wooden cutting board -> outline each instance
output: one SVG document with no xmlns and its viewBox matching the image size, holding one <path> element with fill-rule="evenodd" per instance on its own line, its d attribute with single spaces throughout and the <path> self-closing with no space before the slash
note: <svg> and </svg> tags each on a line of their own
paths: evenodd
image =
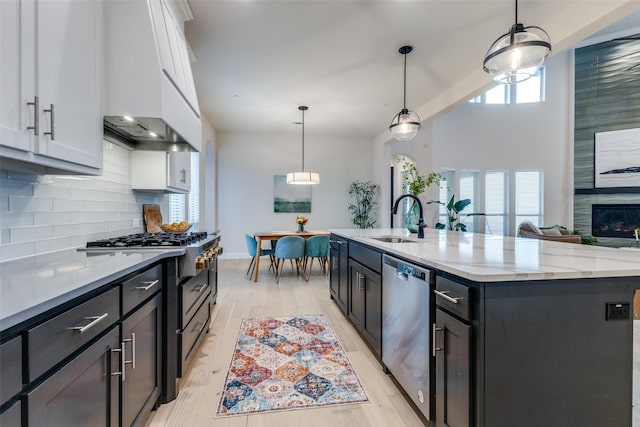
<svg viewBox="0 0 640 427">
<path fill-rule="evenodd" d="M 162 221 L 162 217 L 159 205 L 155 204 L 143 204 L 144 219 L 146 227 L 146 231 L 149 233 L 157 233 L 162 232 L 161 226 L 163 222 Z"/>
</svg>

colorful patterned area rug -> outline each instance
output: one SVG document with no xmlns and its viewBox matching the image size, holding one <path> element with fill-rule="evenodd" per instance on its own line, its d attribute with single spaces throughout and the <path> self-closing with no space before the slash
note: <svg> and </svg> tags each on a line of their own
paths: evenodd
<svg viewBox="0 0 640 427">
<path fill-rule="evenodd" d="M 216 417 L 243 415 L 276 411 L 368 402 L 368 398 L 342 347 L 324 315 L 320 314 L 283 317 L 247 318 L 242 320 L 236 345 L 219 404 Z"/>
</svg>

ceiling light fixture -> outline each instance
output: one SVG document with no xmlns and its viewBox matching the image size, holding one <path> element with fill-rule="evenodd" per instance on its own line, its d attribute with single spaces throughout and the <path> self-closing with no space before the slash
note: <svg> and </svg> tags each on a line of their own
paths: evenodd
<svg viewBox="0 0 640 427">
<path fill-rule="evenodd" d="M 416 112 L 410 111 L 406 108 L 406 55 L 412 51 L 412 46 L 404 46 L 399 49 L 400 53 L 404 55 L 404 89 L 403 108 L 392 120 L 389 130 L 397 140 L 409 140 L 414 138 L 421 126 L 420 119 Z"/>
<path fill-rule="evenodd" d="M 484 71 L 490 73 L 495 81 L 502 84 L 515 84 L 523 81 L 535 75 L 551 51 L 550 37 L 542 28 L 535 26 L 524 27 L 524 25 L 518 22 L 518 2 L 515 0 L 515 23 L 506 34 L 502 35 L 491 45 L 484 58 L 483 67 Z"/>
<path fill-rule="evenodd" d="M 292 172 L 287 174 L 286 180 L 287 184 L 304 185 L 308 185 L 319 184 L 320 180 L 318 173 L 310 172 L 305 171 L 304 164 L 304 112 L 309 108 L 306 106 L 299 106 L 298 108 L 302 113 L 302 171 L 298 172 Z"/>
</svg>

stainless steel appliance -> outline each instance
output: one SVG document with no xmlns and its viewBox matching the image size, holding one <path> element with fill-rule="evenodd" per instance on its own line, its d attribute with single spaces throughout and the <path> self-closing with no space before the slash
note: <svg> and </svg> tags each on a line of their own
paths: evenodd
<svg viewBox="0 0 640 427">
<path fill-rule="evenodd" d="M 185 373 L 191 358 L 202 341 L 210 323 L 212 306 L 217 300 L 217 257 L 222 251 L 219 233 L 188 232 L 183 233 L 141 233 L 87 242 L 86 247 L 78 250 L 89 252 L 157 250 L 183 248 L 184 254 L 176 258 L 168 258 L 163 261 L 163 305 L 162 309 L 163 327 L 163 348 L 162 389 L 161 402 L 165 403 L 175 399 L 178 393 L 179 379 Z"/>
<path fill-rule="evenodd" d="M 384 364 L 420 411 L 429 420 L 433 419 L 433 392 L 434 381 L 429 372 L 434 363 L 430 349 L 431 339 L 431 325 L 433 321 L 433 303 L 431 296 L 432 271 L 393 257 L 386 255 L 383 258 L 383 290 L 382 313 L 383 334 L 382 339 L 382 358 Z"/>
</svg>

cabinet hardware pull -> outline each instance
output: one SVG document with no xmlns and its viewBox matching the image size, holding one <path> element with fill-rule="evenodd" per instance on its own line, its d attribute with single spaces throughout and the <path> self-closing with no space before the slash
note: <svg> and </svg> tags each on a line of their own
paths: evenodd
<svg viewBox="0 0 640 427">
<path fill-rule="evenodd" d="M 185 183 L 186 183 L 186 168 L 185 170 L 184 168 L 180 170 L 181 176 L 180 182 Z"/>
<path fill-rule="evenodd" d="M 360 291 L 366 291 L 366 281 L 364 286 L 362 286 L 363 280 L 361 279 L 365 279 L 365 276 L 359 273 L 357 273 L 358 289 Z"/>
<path fill-rule="evenodd" d="M 334 270 L 338 269 L 339 265 L 337 259 L 337 257 L 332 257 L 332 270 Z"/>
<path fill-rule="evenodd" d="M 71 330 L 78 332 L 79 333 L 83 333 L 93 327 L 98 323 L 103 320 L 108 316 L 108 313 L 104 313 L 104 314 L 99 316 L 95 316 L 85 317 L 85 320 L 91 320 L 91 322 L 84 326 L 80 326 L 70 327 L 66 329 Z"/>
<path fill-rule="evenodd" d="M 432 337 L 432 354 L 435 358 L 437 350 L 441 352 L 442 348 L 436 346 L 436 336 L 435 338 L 436 332 L 444 331 L 443 330 L 443 328 L 439 327 L 438 328 L 434 322 L 432 325 L 432 332 L 433 330 Z"/>
<path fill-rule="evenodd" d="M 439 296 L 445 299 L 446 300 L 451 302 L 455 304 L 459 304 L 458 303 L 461 298 L 459 297 L 452 297 L 448 295 L 447 295 L 449 291 L 442 291 L 434 290 L 434 293 Z"/>
<path fill-rule="evenodd" d="M 125 346 L 124 342 L 120 342 L 121 345 L 119 349 L 112 349 L 109 351 L 114 352 L 118 352 L 120 353 L 121 365 L 121 371 L 113 373 L 111 373 L 112 376 L 119 375 L 121 376 L 123 382 L 126 380 L 125 365 L 127 362 L 125 356 Z"/>
<path fill-rule="evenodd" d="M 195 292 L 199 293 L 207 287 L 207 283 L 205 283 L 203 284 L 196 289 L 195 289 L 191 292 Z"/>
<path fill-rule="evenodd" d="M 194 330 L 193 328 L 192 333 L 197 332 L 198 336 L 200 334 L 207 324 L 208 319 L 207 321 L 204 321 L 202 325 L 198 329 L 197 324 L 195 325 L 194 326 Z"/>
<path fill-rule="evenodd" d="M 27 129 L 30 130 L 34 130 L 34 135 L 39 135 L 39 98 L 38 96 L 34 96 L 34 102 L 27 102 L 28 107 L 29 106 L 34 106 L 34 126 L 28 126 Z"/>
<path fill-rule="evenodd" d="M 126 347 L 125 348 L 125 343 L 130 342 L 131 344 L 131 351 L 132 359 L 130 360 L 126 360 L 126 357 L 123 357 L 123 362 L 125 367 L 126 364 L 131 364 L 131 368 L 135 371 L 136 361 L 136 348 L 135 333 L 131 332 L 131 338 L 129 339 L 124 339 L 122 340 L 122 344 L 123 352 Z M 125 369 L 124 367 L 123 370 Z"/>
<path fill-rule="evenodd" d="M 153 281 L 148 281 L 142 282 L 148 286 L 138 286 L 134 288 L 136 289 L 146 291 L 148 290 L 159 282 L 159 279 L 157 279 Z"/>
<path fill-rule="evenodd" d="M 121 363 L 122 361 L 122 348 L 117 348 L 115 349 L 110 349 L 111 354 L 112 353 L 115 352 L 121 353 Z M 123 372 L 121 371 L 117 371 L 119 372 L 113 372 L 112 371 L 111 376 L 118 376 L 116 375 L 124 376 Z M 122 366 L 124 366 L 123 364 Z"/>
<path fill-rule="evenodd" d="M 50 114 L 50 132 L 44 132 L 44 135 L 50 135 L 50 138 L 53 142 L 55 139 L 55 117 L 54 104 L 50 104 L 50 109 L 45 109 L 42 111 L 51 113 Z"/>
</svg>

